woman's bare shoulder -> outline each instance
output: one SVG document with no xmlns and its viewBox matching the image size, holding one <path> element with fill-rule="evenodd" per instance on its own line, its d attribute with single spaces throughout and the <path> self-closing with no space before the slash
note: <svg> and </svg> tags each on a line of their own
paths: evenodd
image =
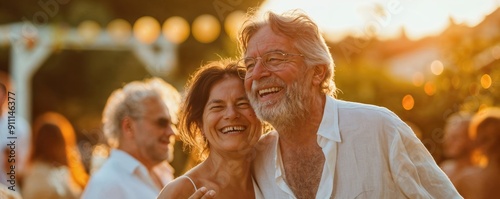
<svg viewBox="0 0 500 199">
<path fill-rule="evenodd" d="M 163 188 L 158 197 L 158 199 L 181 199 L 189 198 L 196 190 L 194 186 L 190 180 L 185 176 L 182 176 L 175 179 L 169 183 Z"/>
</svg>

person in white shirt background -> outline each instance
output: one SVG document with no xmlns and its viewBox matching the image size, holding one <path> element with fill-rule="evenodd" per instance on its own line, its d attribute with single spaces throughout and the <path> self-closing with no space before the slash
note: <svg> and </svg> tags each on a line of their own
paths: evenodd
<svg viewBox="0 0 500 199">
<path fill-rule="evenodd" d="M 6 184 L 0 183 L 0 198 L 13 199 L 20 199 L 21 197 L 20 193 L 18 190 L 17 192 L 10 189 L 8 187 Z M 0 83 L 0 114 L 2 111 L 2 107 L 6 100 L 7 96 L 7 89 L 5 85 L 1 82 Z M 3 158 L 1 164 L 2 168 L 6 166 L 4 165 L 8 165 L 8 160 L 5 160 Z"/>
<path fill-rule="evenodd" d="M 82 199 L 141 199 L 156 198 L 162 187 L 173 179 L 173 168 L 167 163 L 173 159 L 173 145 L 175 141 L 176 129 L 174 125 L 177 121 L 178 104 L 180 103 L 180 95 L 174 87 L 158 78 L 153 78 L 148 80 L 130 82 L 120 89 L 115 90 L 109 98 L 103 112 L 103 126 L 104 133 L 112 150 L 110 156 L 102 166 L 93 174 L 82 195 Z"/>
<path fill-rule="evenodd" d="M 7 73 L 0 71 L 0 83 L 5 85 L 6 90 L 4 102 L 2 106 L 0 106 L 0 160 L 2 160 L 2 165 L 0 168 L 0 183 L 9 186 L 17 192 L 20 193 L 21 186 L 24 173 L 26 170 L 27 165 L 31 148 L 31 138 L 32 140 L 30 124 L 16 112 L 17 105 L 15 103 L 16 95 L 15 85 L 12 84 L 10 77 Z M 10 134 L 8 124 L 8 120 L 10 107 L 14 108 L 11 114 L 14 119 L 13 125 L 15 129 L 13 129 L 13 134 Z M 10 141 L 15 141 L 15 148 L 11 150 L 9 145 Z M 10 175 L 11 170 L 11 166 L 16 167 L 11 171 L 15 172 L 15 175 Z M 10 153 L 16 153 L 10 158 L 9 159 Z M 15 137 L 15 139 L 10 139 L 7 137 Z M 9 101 L 8 97 L 14 98 Z M 15 177 L 14 181 L 12 178 Z"/>
<path fill-rule="evenodd" d="M 245 88 L 249 99 L 259 118 L 270 123 L 276 130 L 263 136 L 256 147 L 258 151 L 253 169 L 257 182 L 265 198 L 461 198 L 449 179 L 438 166 L 429 152 L 406 124 L 392 112 L 385 108 L 335 99 L 334 66 L 333 60 L 326 44 L 315 22 L 306 14 L 298 10 L 294 10 L 281 14 L 269 12 L 261 20 L 257 16 L 244 22 L 239 38 L 239 45 L 243 58 L 241 62 L 246 69 Z"/>
</svg>

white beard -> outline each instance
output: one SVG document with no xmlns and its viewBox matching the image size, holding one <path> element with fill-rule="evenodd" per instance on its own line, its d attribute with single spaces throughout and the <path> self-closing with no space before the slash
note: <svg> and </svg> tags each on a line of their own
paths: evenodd
<svg viewBox="0 0 500 199">
<path fill-rule="evenodd" d="M 307 85 L 303 84 L 308 81 L 303 81 L 304 78 L 298 79 L 289 86 L 287 88 L 284 82 L 277 78 L 268 78 L 258 82 L 254 81 L 252 85 L 252 91 L 247 93 L 249 100 L 259 119 L 269 122 L 274 128 L 284 131 L 296 128 L 296 126 L 300 123 L 296 121 L 305 121 L 310 111 L 305 107 L 312 99 L 308 96 Z M 263 103 L 259 102 L 257 95 L 253 95 L 253 93 L 257 93 L 256 86 L 270 84 L 283 86 L 285 90 L 285 94 L 283 98 L 270 101 Z"/>
</svg>

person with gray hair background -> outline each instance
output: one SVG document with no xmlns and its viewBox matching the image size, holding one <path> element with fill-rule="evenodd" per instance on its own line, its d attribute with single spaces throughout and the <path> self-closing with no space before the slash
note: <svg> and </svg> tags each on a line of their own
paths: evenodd
<svg viewBox="0 0 500 199">
<path fill-rule="evenodd" d="M 173 179 L 173 168 L 167 163 L 173 159 L 173 145 L 175 141 L 177 114 L 180 102 L 180 95 L 176 89 L 159 78 L 154 78 L 147 80 L 130 82 L 120 89 L 114 91 L 108 99 L 103 112 L 103 129 L 109 145 L 113 148 L 110 156 L 103 165 L 91 178 L 83 194 L 82 199 L 141 199 L 156 198 L 163 186 Z"/>
</svg>

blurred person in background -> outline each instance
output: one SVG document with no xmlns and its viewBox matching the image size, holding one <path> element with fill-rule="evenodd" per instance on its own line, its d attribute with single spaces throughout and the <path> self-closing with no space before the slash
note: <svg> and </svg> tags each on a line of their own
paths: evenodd
<svg viewBox="0 0 500 199">
<path fill-rule="evenodd" d="M 470 124 L 469 135 L 478 151 L 487 158 L 487 165 L 483 168 L 477 168 L 468 170 L 456 183 L 457 188 L 464 198 L 469 199 L 481 199 L 500 198 L 500 131 L 500 107 L 491 107 L 479 111 L 473 117 Z"/>
<path fill-rule="evenodd" d="M 262 124 L 257 118 L 247 98 L 243 85 L 243 80 L 239 77 L 238 68 L 235 62 L 227 60 L 212 62 L 202 67 L 191 77 L 186 87 L 187 94 L 182 107 L 180 123 L 181 128 L 180 137 L 194 154 L 199 154 L 202 162 L 182 176 L 169 183 L 162 191 L 158 198 L 165 199 L 176 198 L 180 199 L 189 198 L 199 198 L 204 194 L 208 197 L 225 198 L 262 198 L 259 187 L 255 183 L 251 171 L 251 164 L 256 145 L 262 133 Z"/>
<path fill-rule="evenodd" d="M 34 131 L 32 151 L 28 168 L 22 188 L 22 196 L 26 199 L 74 199 L 79 198 L 88 180 L 88 176 L 83 166 L 76 142 L 75 132 L 71 124 L 65 117 L 60 114 L 52 112 L 48 112 L 38 117 L 34 124 Z"/>
<path fill-rule="evenodd" d="M 444 138 L 443 149 L 444 155 L 448 160 L 443 161 L 440 166 L 454 184 L 455 184 L 458 178 L 462 175 L 464 171 L 475 166 L 472 159 L 473 145 L 472 141 L 469 137 L 469 125 L 472 118 L 472 114 L 467 112 L 460 112 L 453 114 L 447 118 L 444 128 Z"/>
<path fill-rule="evenodd" d="M 10 190 L 6 185 L 2 184 L 0 184 L 0 198 L 3 199 L 22 199 L 21 195 L 18 192 Z"/>
<path fill-rule="evenodd" d="M 0 198 L 5 199 L 20 199 L 21 197 L 21 195 L 19 193 L 8 188 L 8 186 L 2 183 L 0 183 Z M 2 83 L 0 81 L 0 112 L 2 112 L 2 107 L 7 97 L 7 91 L 6 86 Z M 8 161 L 9 160 L 2 160 L 1 165 L 2 167 L 6 168 L 10 167 Z"/>
<path fill-rule="evenodd" d="M 16 92 L 13 85 L 11 84 L 11 80 L 8 74 L 0 70 L 0 83 L 4 84 L 6 88 L 6 96 L 4 104 L 0 108 L 0 160 L 5 163 L 0 168 L 0 183 L 9 186 L 14 186 L 15 191 L 20 191 L 21 185 L 28 161 L 31 148 L 31 130 L 28 122 L 24 118 L 19 115 L 17 110 L 14 108 L 18 106 L 16 103 Z M 10 134 L 8 124 L 8 118 L 10 115 L 13 119 L 14 126 L 13 133 L 15 134 Z M 9 145 L 10 141 L 15 141 L 15 147 L 12 151 Z M 11 166 L 16 167 L 11 171 L 15 171 L 15 175 L 10 175 L 11 170 Z M 9 158 L 11 151 L 15 153 L 13 158 Z M 12 180 L 12 176 L 15 176 L 15 182 L 7 180 Z M 8 139 L 8 137 L 14 137 L 17 139 Z M 9 162 L 9 159 L 16 160 Z M 8 97 L 13 97 L 9 101 Z M 13 109 L 11 113 L 8 112 Z"/>
<path fill-rule="evenodd" d="M 83 194 L 82 199 L 149 199 L 156 198 L 163 186 L 173 179 L 173 168 L 167 163 L 173 159 L 173 147 L 175 140 L 177 117 L 178 105 L 180 101 L 180 95 L 174 87 L 158 78 L 153 78 L 148 80 L 130 82 L 123 87 L 114 91 L 109 97 L 103 112 L 103 129 L 109 145 L 113 148 L 108 159 L 104 163 L 93 175 Z"/>
</svg>

